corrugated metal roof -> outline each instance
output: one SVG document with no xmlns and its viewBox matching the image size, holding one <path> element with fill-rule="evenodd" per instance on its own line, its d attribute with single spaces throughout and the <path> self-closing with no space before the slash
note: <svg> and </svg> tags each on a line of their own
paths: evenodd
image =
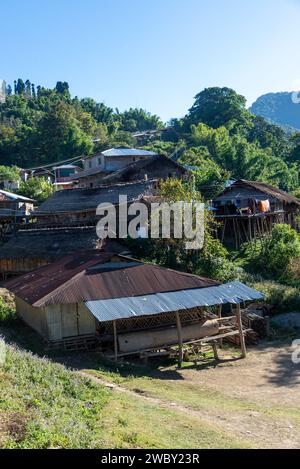
<svg viewBox="0 0 300 469">
<path fill-rule="evenodd" d="M 148 151 L 140 149 L 130 148 L 114 148 L 103 151 L 102 153 L 105 157 L 126 156 L 155 156 L 158 154 L 152 151 Z"/>
<path fill-rule="evenodd" d="M 12 200 L 18 200 L 28 202 L 33 202 L 33 199 L 31 199 L 27 197 L 17 194 L 9 192 L 4 190 L 0 190 L 0 194 L 1 194 L 8 198 Z"/>
<path fill-rule="evenodd" d="M 211 306 L 228 303 L 236 304 L 243 301 L 258 300 L 265 298 L 263 294 L 239 282 L 231 282 L 226 284 L 207 288 L 161 293 L 130 298 L 122 298 L 106 300 L 88 301 L 84 303 L 94 316 L 101 322 L 140 316 L 144 316 L 174 311 L 183 310 L 203 306 Z"/>
<path fill-rule="evenodd" d="M 52 264 L 7 282 L 6 287 L 16 295 L 34 306 L 40 307 L 52 304 L 67 304 L 95 300 L 137 296 L 178 290 L 199 288 L 217 285 L 219 282 L 187 273 L 161 267 L 156 265 L 131 262 L 135 260 L 122 256 L 118 256 L 113 253 L 94 251 L 78 253 L 67 256 Z M 113 271 L 102 267 L 111 260 L 116 261 L 124 261 L 122 269 L 119 264 Z M 99 263 L 99 269 L 90 269 Z"/>
</svg>

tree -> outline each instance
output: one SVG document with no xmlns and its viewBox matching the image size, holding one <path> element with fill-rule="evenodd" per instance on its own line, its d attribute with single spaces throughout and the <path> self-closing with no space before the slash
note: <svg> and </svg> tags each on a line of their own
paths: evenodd
<svg viewBox="0 0 300 469">
<path fill-rule="evenodd" d="M 202 122 L 211 127 L 216 128 L 223 126 L 230 128 L 237 126 L 245 125 L 249 119 L 250 115 L 245 108 L 246 103 L 246 99 L 242 96 L 238 94 L 233 90 L 228 88 L 211 87 L 213 88 L 207 88 L 195 96 L 195 101 L 187 116 L 188 120 L 191 124 L 196 124 Z"/>
<path fill-rule="evenodd" d="M 223 190 L 225 183 L 229 178 L 229 172 L 221 168 L 216 162 L 211 159 L 207 147 L 203 146 L 189 148 L 189 149 L 183 152 L 178 161 L 181 163 L 188 165 L 194 168 L 199 168 L 193 170 L 195 181 L 196 189 L 206 196 L 210 198 L 214 197 Z"/>
<path fill-rule="evenodd" d="M 22 182 L 18 191 L 18 193 L 26 197 L 33 199 L 38 203 L 41 203 L 45 200 L 52 195 L 55 190 L 54 186 L 45 179 L 41 177 L 30 177 L 26 182 Z"/>
<path fill-rule="evenodd" d="M 160 129 L 164 127 L 163 123 L 157 115 L 152 115 L 148 112 L 142 109 L 132 108 L 120 114 L 120 121 L 121 119 L 120 130 L 132 132 L 141 131 Z"/>
<path fill-rule="evenodd" d="M 59 81 L 56 83 L 55 90 L 58 94 L 59 94 L 64 96 L 68 98 L 70 97 L 69 86 L 70 85 L 66 82 Z"/>
<path fill-rule="evenodd" d="M 31 84 L 30 80 L 27 79 L 25 82 L 25 96 L 28 98 L 32 97 L 31 96 Z"/>
<path fill-rule="evenodd" d="M 25 91 L 25 85 L 22 79 L 19 78 L 16 83 L 16 88 L 15 93 L 21 95 L 23 95 Z"/>
<path fill-rule="evenodd" d="M 221 244 L 219 240 L 213 238 L 212 233 L 214 222 L 209 212 L 205 209 L 204 226 L 204 245 L 202 249 L 196 250 L 186 250 L 185 242 L 186 238 L 178 239 L 171 236 L 169 239 L 148 239 L 128 240 L 129 246 L 135 256 L 173 268 L 222 280 L 226 280 L 231 277 L 233 267 L 228 258 L 228 253 L 225 247 Z M 184 183 L 181 180 L 171 179 L 161 182 L 159 194 L 164 202 L 173 202 L 184 201 L 182 202 L 202 201 L 202 196 L 188 184 Z"/>
<path fill-rule="evenodd" d="M 15 166 L 12 167 L 0 165 L 0 183 L 5 181 L 14 182 L 19 182 L 21 178 L 20 177 L 20 169 Z"/>
</svg>

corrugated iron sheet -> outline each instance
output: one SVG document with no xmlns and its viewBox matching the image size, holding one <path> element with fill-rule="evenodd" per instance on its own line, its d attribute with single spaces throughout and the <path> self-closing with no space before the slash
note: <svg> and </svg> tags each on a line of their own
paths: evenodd
<svg viewBox="0 0 300 469">
<path fill-rule="evenodd" d="M 38 270 L 7 282 L 6 287 L 26 302 L 38 307 L 54 304 L 80 303 L 86 301 L 138 296 L 164 292 L 206 287 L 218 285 L 217 281 L 149 264 L 139 263 L 132 264 L 133 259 L 117 256 L 112 253 L 96 251 L 88 251 L 84 253 L 75 253 Z M 109 262 L 114 255 L 117 260 L 124 261 L 123 268 L 117 267 L 113 270 L 105 270 L 105 263 Z M 91 268 L 97 264 L 99 265 L 99 269 Z"/>
<path fill-rule="evenodd" d="M 207 288 L 188 290 L 183 290 L 174 292 L 160 293 L 136 297 L 131 297 L 106 300 L 88 301 L 84 303 L 94 316 L 101 322 L 162 313 L 188 309 L 203 306 L 211 306 L 228 303 L 235 304 L 242 302 L 242 301 L 259 300 L 265 297 L 262 293 L 245 285 L 240 282 L 231 282 L 226 284 Z"/>
<path fill-rule="evenodd" d="M 107 157 L 132 156 L 156 156 L 157 154 L 156 152 L 132 148 L 122 148 L 124 149 L 118 148 L 113 148 L 103 151 L 102 154 Z"/>
</svg>

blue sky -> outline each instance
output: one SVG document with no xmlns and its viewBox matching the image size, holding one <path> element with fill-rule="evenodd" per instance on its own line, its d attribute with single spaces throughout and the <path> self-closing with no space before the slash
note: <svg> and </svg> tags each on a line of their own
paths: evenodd
<svg viewBox="0 0 300 469">
<path fill-rule="evenodd" d="M 73 95 L 90 96 L 111 106 L 123 110 L 129 107 L 141 107 L 158 114 L 165 120 L 184 115 L 193 102 L 194 95 L 207 86 L 229 86 L 246 96 L 250 105 L 261 93 L 293 89 L 296 83 L 300 83 L 300 0 L 78 0 L 0 0 L 0 29 L 1 49 L 0 78 L 12 83 L 14 79 L 20 77 L 48 87 L 54 87 L 57 80 L 68 81 Z"/>
</svg>

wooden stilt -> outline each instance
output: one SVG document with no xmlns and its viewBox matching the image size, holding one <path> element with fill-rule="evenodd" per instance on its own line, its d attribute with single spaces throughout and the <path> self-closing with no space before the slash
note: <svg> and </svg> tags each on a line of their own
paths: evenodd
<svg viewBox="0 0 300 469">
<path fill-rule="evenodd" d="M 116 362 L 118 358 L 118 352 L 117 335 L 117 330 L 116 321 L 113 321 L 113 325 L 114 339 L 114 356 Z"/>
<path fill-rule="evenodd" d="M 221 304 L 217 306 L 217 314 L 219 319 L 223 318 L 222 317 L 222 306 Z M 220 347 L 224 346 L 223 345 L 223 341 L 221 338 L 219 342 Z"/>
<path fill-rule="evenodd" d="M 214 356 L 215 360 L 219 360 L 219 358 L 217 346 L 216 342 L 213 342 L 212 345 Z"/>
<path fill-rule="evenodd" d="M 183 359 L 183 349 L 182 332 L 182 328 L 180 318 L 178 310 L 175 314 L 176 314 L 176 321 L 178 336 L 179 354 L 179 367 L 183 366 L 182 365 Z"/>
<path fill-rule="evenodd" d="M 246 358 L 246 349 L 244 336 L 243 331 L 242 321 L 241 316 L 241 311 L 240 304 L 237 304 L 236 307 L 236 318 L 237 326 L 239 331 L 240 343 L 242 355 L 242 358 Z"/>
</svg>

